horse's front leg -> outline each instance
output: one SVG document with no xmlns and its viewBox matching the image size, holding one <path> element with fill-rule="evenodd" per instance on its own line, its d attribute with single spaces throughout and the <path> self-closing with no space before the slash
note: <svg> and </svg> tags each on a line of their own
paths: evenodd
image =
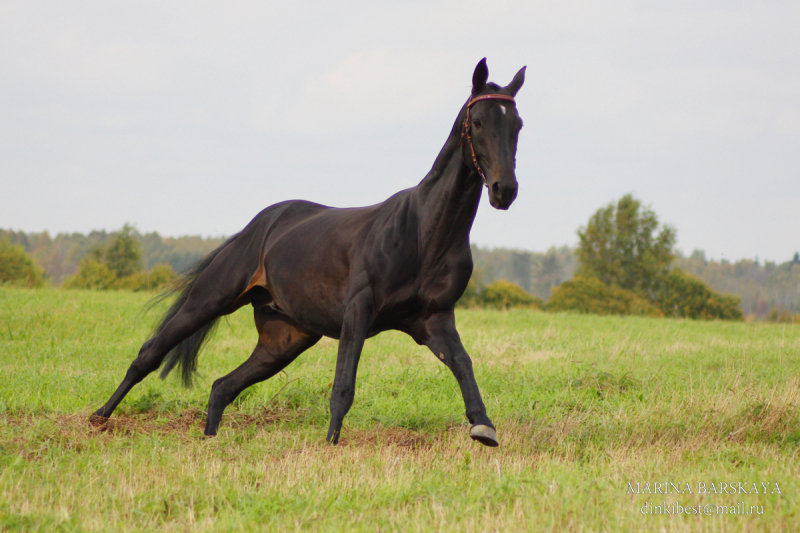
<svg viewBox="0 0 800 533">
<path fill-rule="evenodd" d="M 344 317 L 339 342 L 337 361 L 334 380 L 330 400 L 331 420 L 326 440 L 334 445 L 338 443 L 344 417 L 352 405 L 354 397 L 357 367 L 362 349 L 372 320 L 373 302 L 372 290 L 368 287 L 364 287 L 348 300 Z"/>
<path fill-rule="evenodd" d="M 427 346 L 453 373 L 460 387 L 466 408 L 466 415 L 471 424 L 470 433 L 471 438 L 487 446 L 499 446 L 494 426 L 489 418 L 473 373 L 472 362 L 461 341 L 455 326 L 455 318 L 452 310 L 434 315 L 424 321 L 418 335 L 414 335 L 417 341 Z"/>
</svg>

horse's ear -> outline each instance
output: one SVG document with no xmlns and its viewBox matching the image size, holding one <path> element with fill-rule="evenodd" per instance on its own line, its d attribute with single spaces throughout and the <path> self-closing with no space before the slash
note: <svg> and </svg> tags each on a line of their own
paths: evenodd
<svg viewBox="0 0 800 533">
<path fill-rule="evenodd" d="M 516 96 L 517 92 L 524 83 L 526 66 L 523 66 L 518 72 L 515 76 L 511 82 L 507 87 L 512 96 Z"/>
<path fill-rule="evenodd" d="M 487 82 L 488 78 L 488 69 L 486 63 L 486 57 L 482 58 L 477 65 L 473 74 L 473 86 L 472 91 L 473 95 L 479 93 L 485 86 Z"/>
</svg>

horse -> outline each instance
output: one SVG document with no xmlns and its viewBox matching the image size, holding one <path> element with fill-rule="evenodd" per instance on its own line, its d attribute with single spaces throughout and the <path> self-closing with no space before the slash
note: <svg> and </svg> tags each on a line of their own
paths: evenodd
<svg viewBox="0 0 800 533">
<path fill-rule="evenodd" d="M 211 387 L 204 435 L 216 436 L 224 409 L 245 389 L 276 374 L 324 336 L 339 340 L 337 358 L 330 400 L 330 422 L 326 440 L 337 445 L 345 415 L 353 404 L 358 361 L 366 339 L 388 329 L 410 334 L 414 341 L 429 348 L 452 372 L 461 389 L 472 439 L 488 446 L 498 446 L 496 430 L 488 415 L 474 376 L 471 359 L 461 342 L 455 323 L 454 306 L 466 287 L 473 269 L 469 235 L 485 185 L 491 206 L 506 211 L 517 196 L 518 185 L 515 173 L 517 142 L 522 123 L 514 99 L 524 80 L 524 66 L 505 88 L 489 81 L 485 57 L 473 71 L 471 91 L 430 171 L 418 185 L 398 192 L 381 203 L 367 207 L 334 208 L 302 200 L 283 201 L 263 209 L 242 229 L 190 270 L 177 290 L 178 296 L 129 367 L 124 378 L 109 400 L 89 417 L 92 424 L 102 426 L 131 388 L 163 364 L 162 379 L 178 364 L 184 383 L 190 385 L 200 347 L 218 319 L 248 304 L 252 305 L 259 341 L 249 358 L 232 372 L 216 380 Z"/>
</svg>

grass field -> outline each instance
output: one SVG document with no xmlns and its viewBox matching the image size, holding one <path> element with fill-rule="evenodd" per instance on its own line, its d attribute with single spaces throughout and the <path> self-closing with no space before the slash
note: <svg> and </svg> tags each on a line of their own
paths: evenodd
<svg viewBox="0 0 800 533">
<path fill-rule="evenodd" d="M 204 410 L 211 382 L 244 361 L 257 339 L 247 308 L 224 320 L 199 359 L 199 373 L 193 389 L 182 388 L 176 375 L 163 381 L 152 375 L 131 392 L 105 428 L 90 428 L 86 418 L 112 393 L 159 314 L 141 312 L 150 295 L 130 293 L 0 289 L 0 530 L 105 530 L 524 531 L 800 531 L 800 326 L 553 314 L 531 311 L 460 311 L 459 328 L 502 445 L 487 449 L 470 440 L 456 381 L 434 356 L 401 334 L 388 332 L 368 341 L 361 359 L 355 403 L 345 422 L 339 447 L 325 444 L 329 397 L 337 343 L 325 339 L 274 379 L 250 388 L 227 410 L 217 438 L 203 439 Z"/>
</svg>

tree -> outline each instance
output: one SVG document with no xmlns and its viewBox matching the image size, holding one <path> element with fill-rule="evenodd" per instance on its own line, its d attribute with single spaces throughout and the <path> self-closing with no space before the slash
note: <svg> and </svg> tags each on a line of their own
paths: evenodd
<svg viewBox="0 0 800 533">
<path fill-rule="evenodd" d="M 117 278 L 124 278 L 142 270 L 142 252 L 141 247 L 134 234 L 134 229 L 131 225 L 126 223 L 120 231 L 114 234 L 111 241 L 102 253 L 104 259 L 108 266 Z"/>
<path fill-rule="evenodd" d="M 135 235 L 135 230 L 131 225 L 125 224 L 121 230 L 112 234 L 110 242 L 106 245 L 94 245 L 81 261 L 77 273 L 65 281 L 64 288 L 98 289 L 103 290 L 115 288 L 148 288 L 150 283 L 142 268 L 142 253 L 141 246 Z"/>
<path fill-rule="evenodd" d="M 23 246 L 12 244 L 9 239 L 3 238 L 0 241 L 0 284 L 7 284 L 28 287 L 39 287 L 44 285 L 44 273 L 42 269 L 35 264 L 33 260 L 26 252 Z"/>
<path fill-rule="evenodd" d="M 534 281 L 530 292 L 534 295 L 542 299 L 548 298 L 554 288 L 572 277 L 574 273 L 576 260 L 574 251 L 565 246 L 560 248 L 551 247 L 546 253 L 540 254 L 535 258 L 532 276 Z"/>
<path fill-rule="evenodd" d="M 577 274 L 584 277 L 593 277 L 610 286 L 618 287 L 645 295 L 652 295 L 660 280 L 667 272 L 674 255 L 675 231 L 667 225 L 658 230 L 659 224 L 654 211 L 641 207 L 641 202 L 629 194 L 622 197 L 616 204 L 612 203 L 594 213 L 586 226 L 578 231 L 580 241 L 578 250 L 579 266 Z"/>
</svg>

